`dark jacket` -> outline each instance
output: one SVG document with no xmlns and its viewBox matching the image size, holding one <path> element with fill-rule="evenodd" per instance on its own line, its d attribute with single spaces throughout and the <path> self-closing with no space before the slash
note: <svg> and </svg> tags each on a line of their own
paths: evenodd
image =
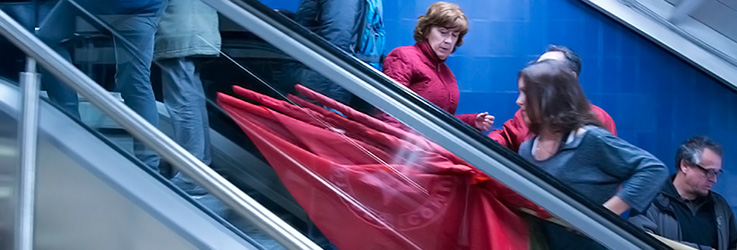
<svg viewBox="0 0 737 250">
<path fill-rule="evenodd" d="M 379 64 L 379 59 L 367 60 L 358 56 L 355 49 L 359 41 L 359 36 L 362 24 L 361 19 L 363 11 L 366 6 L 365 0 L 302 0 L 296 14 L 295 21 L 342 50 L 373 66 Z M 351 104 L 352 94 L 326 77 L 310 68 L 295 61 L 284 66 L 292 70 L 286 73 L 282 83 L 288 86 L 298 83 L 344 104 Z"/>
<path fill-rule="evenodd" d="M 364 2 L 363 0 L 302 0 L 296 15 L 296 21 L 305 27 L 336 46 L 344 51 L 354 54 L 354 48 L 358 40 L 359 31 L 361 23 L 360 19 Z"/>
<path fill-rule="evenodd" d="M 645 213 L 633 213 L 629 219 L 632 224 L 647 231 L 682 243 L 698 249 L 710 250 L 711 246 L 704 246 L 682 241 L 681 229 L 673 208 L 675 202 L 683 202 L 672 183 L 672 177 L 665 184 L 653 203 Z M 721 250 L 726 249 L 732 250 L 737 248 L 737 226 L 734 215 L 725 199 L 721 196 L 711 191 L 709 195 L 713 202 L 718 235 L 717 236 L 718 244 L 717 249 Z"/>
</svg>

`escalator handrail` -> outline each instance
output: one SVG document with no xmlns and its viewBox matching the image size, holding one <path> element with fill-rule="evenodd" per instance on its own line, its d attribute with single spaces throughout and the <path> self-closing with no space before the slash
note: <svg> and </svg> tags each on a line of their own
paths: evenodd
<svg viewBox="0 0 737 250">
<path fill-rule="evenodd" d="M 163 158 L 171 163 L 188 176 L 243 217 L 251 222 L 288 249 L 322 249 L 313 242 L 230 183 L 172 140 L 125 105 L 118 101 L 103 88 L 63 58 L 25 29 L 3 11 L 0 11 L 0 33 L 20 49 L 33 58 L 53 75 L 71 87 L 104 113 L 112 118 L 137 139 L 154 150 Z"/>
<path fill-rule="evenodd" d="M 681 28 L 669 21 L 665 18 L 659 15 L 638 1 L 628 1 L 626 6 L 629 6 L 666 27 L 677 32 L 682 36 L 713 54 L 717 55 L 720 58 L 734 66 L 737 66 L 737 60 L 734 56 L 726 54 L 726 53 L 712 46 L 706 42 L 689 33 L 685 31 Z"/>
<path fill-rule="evenodd" d="M 668 249 L 664 245 L 600 206 L 589 201 L 567 188 L 562 184 L 510 151 L 422 98 L 319 37 L 255 0 L 202 0 L 225 16 L 326 77 L 420 132 L 425 136 L 459 156 L 482 171 L 567 221 L 589 235 L 595 235 L 598 240 L 606 246 L 613 249 Z"/>
<path fill-rule="evenodd" d="M 692 65 L 727 86 L 733 91 L 737 91 L 737 60 L 682 29 L 668 21 L 637 1 L 631 0 L 623 1 L 580 0 L 588 5 L 639 34 Z"/>
</svg>

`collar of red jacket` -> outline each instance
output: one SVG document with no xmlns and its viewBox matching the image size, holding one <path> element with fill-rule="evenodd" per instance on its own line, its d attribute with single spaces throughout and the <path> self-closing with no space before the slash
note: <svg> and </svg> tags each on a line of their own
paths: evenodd
<svg viewBox="0 0 737 250">
<path fill-rule="evenodd" d="M 441 60 L 433 50 L 427 41 L 423 41 L 421 42 L 417 42 L 415 45 L 428 59 L 432 64 L 436 65 L 440 63 L 442 63 L 446 60 Z"/>
</svg>

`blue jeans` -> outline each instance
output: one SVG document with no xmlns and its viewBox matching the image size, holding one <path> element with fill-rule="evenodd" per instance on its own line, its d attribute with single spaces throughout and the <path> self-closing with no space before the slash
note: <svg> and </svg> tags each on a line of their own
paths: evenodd
<svg viewBox="0 0 737 250">
<path fill-rule="evenodd" d="M 206 165 L 211 164 L 208 114 L 206 108 L 206 99 L 201 81 L 195 65 L 191 58 L 173 58 L 156 61 L 162 72 L 162 82 L 164 102 L 170 116 L 173 133 L 173 140 Z M 202 195 L 207 192 L 179 172 L 171 179 L 175 184 L 190 195 Z"/>
<path fill-rule="evenodd" d="M 150 69 L 152 61 L 154 37 L 158 23 L 163 14 L 166 1 L 164 0 L 161 6 L 145 13 L 100 16 L 106 24 L 113 28 L 114 40 L 116 59 L 116 72 L 115 79 L 117 87 L 124 99 L 126 105 L 155 127 L 158 125 L 158 114 L 150 79 Z M 71 58 L 69 50 L 63 42 L 74 33 L 76 17 L 84 14 L 67 0 L 61 0 L 41 23 L 37 32 L 38 37 L 67 60 Z M 48 75 L 42 78 L 42 83 L 48 91 L 50 100 L 60 105 L 69 112 L 79 117 L 77 94 L 70 88 L 52 76 Z M 148 166 L 154 169 L 158 169 L 159 157 L 151 150 L 135 139 L 134 146 L 134 155 Z M 108 4 L 101 4 L 91 0 L 77 0 L 80 6 L 91 13 L 115 13 L 119 6 Z"/>
<path fill-rule="evenodd" d="M 55 51 L 64 59 L 71 62 L 71 55 L 66 43 L 64 42 L 73 35 L 74 29 L 74 21 L 76 16 L 80 15 L 79 11 L 66 0 L 60 0 L 52 9 L 47 16 L 42 19 L 36 32 L 37 37 L 48 46 Z M 41 83 L 47 91 L 48 96 L 51 102 L 57 104 L 65 111 L 78 118 L 79 118 L 78 101 L 77 92 L 50 74 L 43 68 L 39 71 L 42 74 Z"/>
<path fill-rule="evenodd" d="M 157 65 L 161 68 L 164 103 L 169 113 L 173 130 L 173 140 L 206 165 L 211 164 L 209 128 L 208 113 L 206 107 L 206 99 L 201 80 L 194 61 L 190 58 L 177 58 L 165 59 L 157 61 Z M 174 184 L 220 216 L 224 216 L 227 209 L 220 201 L 207 194 L 206 190 L 195 184 L 191 179 L 178 172 L 171 180 Z"/>
<path fill-rule="evenodd" d="M 121 94 L 126 105 L 155 127 L 159 124 L 159 116 L 150 79 L 152 61 L 153 57 L 154 37 L 158 23 L 163 13 L 163 9 L 154 14 L 128 16 L 112 21 L 112 25 L 116 27 L 122 38 L 114 38 L 116 58 L 116 73 L 115 77 L 117 89 Z M 149 167 L 158 170 L 160 160 L 158 155 L 139 141 L 134 140 L 134 155 Z"/>
<path fill-rule="evenodd" d="M 211 164 L 208 113 L 206 107 L 206 99 L 201 81 L 194 62 L 191 58 L 173 58 L 156 61 L 162 72 L 162 82 L 164 103 L 170 116 L 174 134 L 173 135 L 173 140 L 196 157 L 206 165 Z"/>
</svg>

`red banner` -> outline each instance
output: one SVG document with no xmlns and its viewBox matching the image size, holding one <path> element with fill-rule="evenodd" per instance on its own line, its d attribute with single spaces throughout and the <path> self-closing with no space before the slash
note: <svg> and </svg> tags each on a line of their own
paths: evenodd
<svg viewBox="0 0 737 250">
<path fill-rule="evenodd" d="M 301 107 L 244 89 L 235 87 L 236 93 L 265 105 L 259 106 L 222 94 L 218 95 L 218 102 L 233 118 L 254 143 L 276 171 L 283 183 L 326 237 L 340 249 L 528 249 L 528 228 L 524 221 L 512 211 L 522 207 L 542 212 L 540 208 L 435 144 L 418 135 L 383 127 L 380 121 L 337 103 L 330 103 L 331 107 L 346 115 L 344 117 L 295 97 L 289 99 L 301 103 Z M 312 94 L 304 95 L 324 105 L 331 100 Z M 311 92 L 299 86 L 301 92 Z"/>
</svg>

